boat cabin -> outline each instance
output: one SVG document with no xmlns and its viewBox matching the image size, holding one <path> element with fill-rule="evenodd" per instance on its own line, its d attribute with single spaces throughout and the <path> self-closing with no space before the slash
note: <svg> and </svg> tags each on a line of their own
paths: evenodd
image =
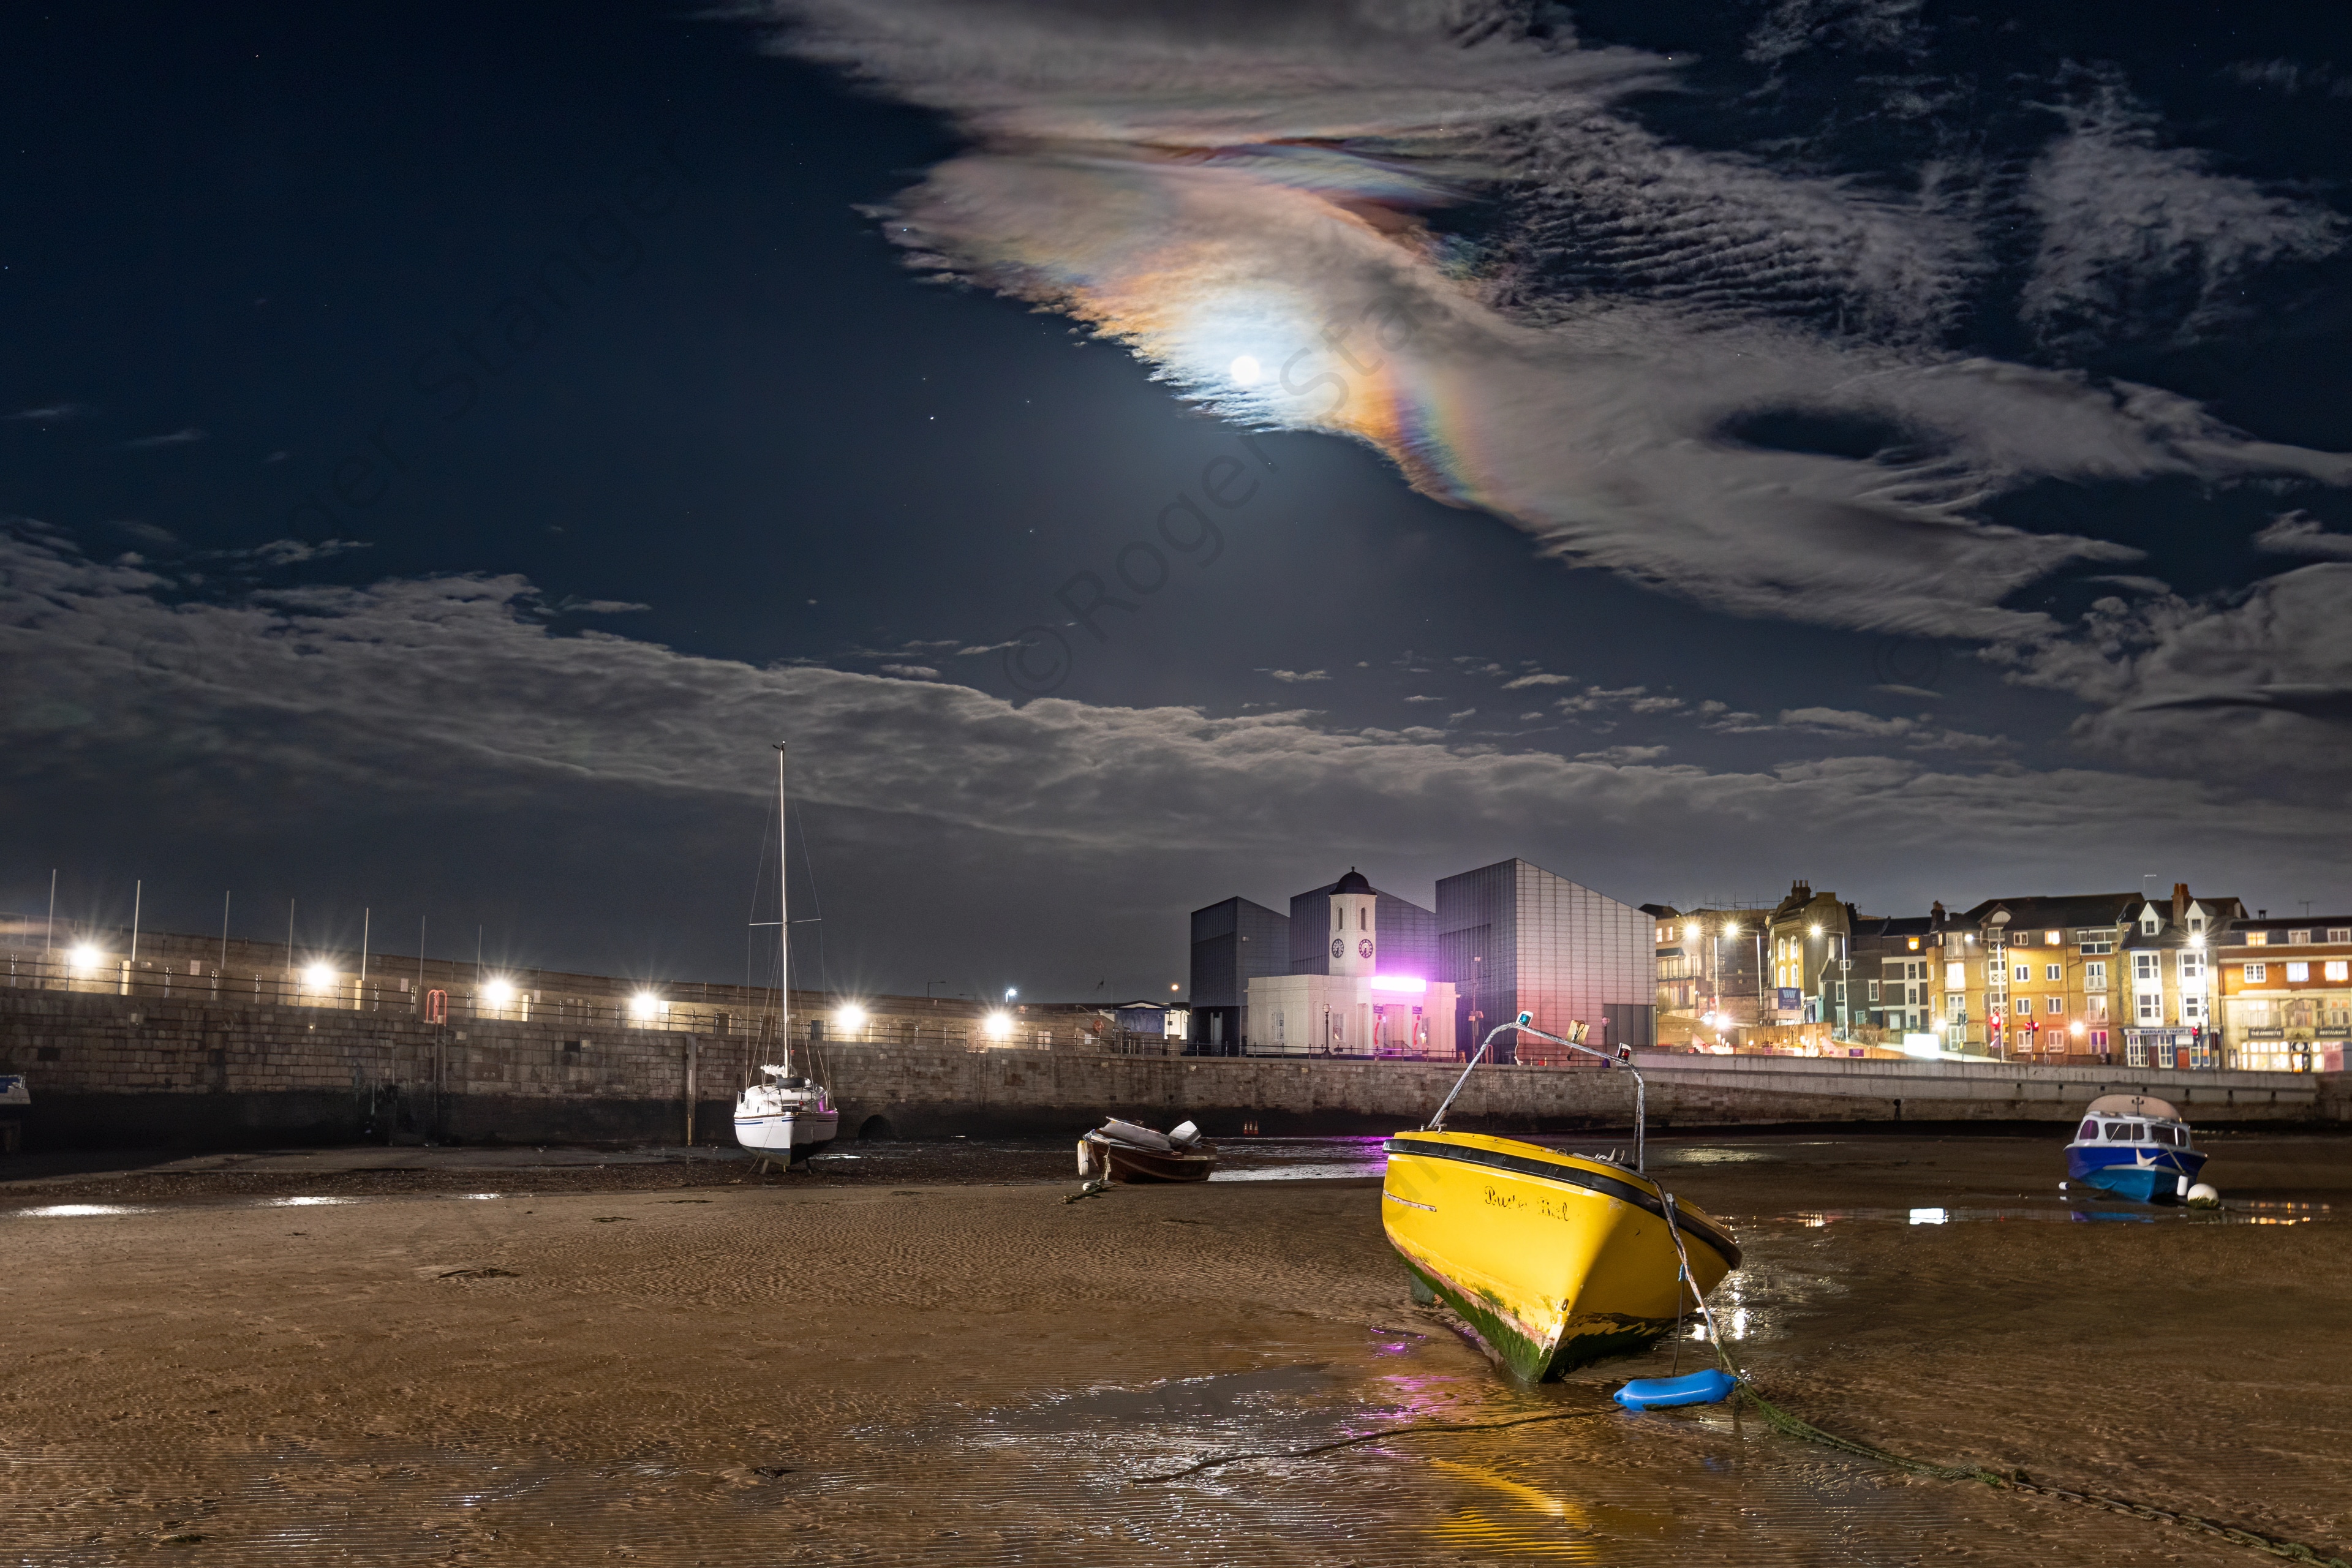
<svg viewBox="0 0 2352 1568">
<path fill-rule="evenodd" d="M 2190 1129 L 2168 1102 L 2145 1096 L 2111 1095 L 2096 1098 L 2089 1107 L 2074 1141 L 2074 1145 L 2151 1145 L 2181 1149 L 2191 1148 Z"/>
</svg>

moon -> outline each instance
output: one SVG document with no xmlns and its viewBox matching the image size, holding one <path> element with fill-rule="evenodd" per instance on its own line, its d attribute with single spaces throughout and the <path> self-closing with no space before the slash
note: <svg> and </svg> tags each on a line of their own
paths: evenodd
<svg viewBox="0 0 2352 1568">
<path fill-rule="evenodd" d="M 1244 354 L 1234 359 L 1229 368 L 1232 380 L 1244 386 L 1255 385 L 1261 378 L 1262 369 L 1258 361 L 1253 356 Z"/>
</svg>

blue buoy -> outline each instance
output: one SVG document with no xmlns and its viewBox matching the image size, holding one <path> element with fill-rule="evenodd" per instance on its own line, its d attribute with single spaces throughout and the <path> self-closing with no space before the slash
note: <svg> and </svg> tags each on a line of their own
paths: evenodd
<svg viewBox="0 0 2352 1568">
<path fill-rule="evenodd" d="M 1691 1374 L 1671 1379 L 1644 1379 L 1630 1381 L 1612 1396 L 1626 1408 L 1637 1410 L 1690 1405 L 1719 1403 L 1730 1395 L 1738 1384 L 1738 1379 L 1720 1369 L 1710 1369 Z"/>
</svg>

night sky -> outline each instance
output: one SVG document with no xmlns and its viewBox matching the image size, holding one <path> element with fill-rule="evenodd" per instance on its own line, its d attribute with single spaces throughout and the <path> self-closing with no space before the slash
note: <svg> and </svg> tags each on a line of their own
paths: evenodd
<svg viewBox="0 0 2352 1568">
<path fill-rule="evenodd" d="M 1150 995 L 1184 978 L 1185 911 L 1237 892 L 1274 906 L 1353 867 L 1419 902 L 1435 878 L 1515 854 L 1629 901 L 1769 900 L 1801 876 L 1878 914 L 2022 893 L 2191 887 L 2281 910 L 2346 907 L 2352 694 L 2352 16 L 2336 7 L 1806 1 L 1675 5 L 812 3 L 761 6 L 18 7 L 0 22 L 0 908 L 87 920 L 183 929 L 281 938 L 291 898 L 303 948 L 412 947 L 420 916 L 440 952 L 664 977 L 740 978 L 772 870 L 772 741 L 792 742 L 802 976 L 850 989 Z"/>
</svg>

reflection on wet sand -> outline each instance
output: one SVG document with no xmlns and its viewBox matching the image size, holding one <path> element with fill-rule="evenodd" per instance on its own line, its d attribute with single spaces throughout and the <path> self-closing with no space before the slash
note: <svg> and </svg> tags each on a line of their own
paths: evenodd
<svg viewBox="0 0 2352 1568">
<path fill-rule="evenodd" d="M 441 1198 L 270 1206 L 231 1196 L 191 1225 L 186 1205 L 47 1204 L 26 1190 L 0 1221 L 14 1363 L 0 1459 L 0 1535 L 30 1563 L 114 1563 L 191 1535 L 220 1562 L 564 1563 L 611 1556 L 667 1563 L 1453 1563 L 1541 1558 L 1601 1563 L 2098 1560 L 2104 1565 L 2260 1562 L 2242 1545 L 2055 1500 L 1917 1479 L 1785 1437 L 1738 1406 L 1629 1414 L 1605 1397 L 1624 1377 L 1694 1370 L 1711 1353 L 1690 1339 L 1531 1390 L 1504 1384 L 1446 1318 L 1411 1308 L 1368 1187 L 1287 1175 L 1058 1202 L 1071 1184 L 915 1187 L 890 1174 L 866 1188 L 810 1184 L 506 1197 L 453 1185 Z M 2061 1195 L 2045 1139 L 1684 1140 L 1675 1189 L 1732 1221 L 1748 1260 L 1715 1298 L 1736 1354 L 1779 1402 L 1834 1430 L 1934 1462 L 1985 1464 L 2256 1528 L 2340 1556 L 2352 1542 L 2352 1492 L 2339 1479 L 2352 1394 L 2329 1334 L 2352 1282 L 2341 1217 L 2352 1194 L 2352 1143 L 2314 1138 L 2217 1142 L 2227 1212 L 2147 1211 L 2148 1224 L 2073 1224 L 2074 1214 L 2129 1210 Z M 1255 1153 L 1268 1171 L 1360 1164 L 1355 1140 Z"/>
</svg>

